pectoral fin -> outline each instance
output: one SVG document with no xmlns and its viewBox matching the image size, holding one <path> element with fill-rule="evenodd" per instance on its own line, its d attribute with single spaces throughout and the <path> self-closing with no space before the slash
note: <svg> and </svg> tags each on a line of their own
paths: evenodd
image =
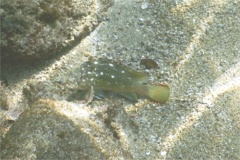
<svg viewBox="0 0 240 160">
<path fill-rule="evenodd" d="M 92 85 L 91 87 L 86 93 L 85 97 L 86 105 L 92 101 L 94 96 L 94 90 Z"/>
<path fill-rule="evenodd" d="M 81 100 L 85 99 L 85 98 L 87 91 L 85 90 L 79 90 L 75 91 L 72 93 L 67 97 L 67 101 L 73 101 L 81 99 Z"/>
</svg>

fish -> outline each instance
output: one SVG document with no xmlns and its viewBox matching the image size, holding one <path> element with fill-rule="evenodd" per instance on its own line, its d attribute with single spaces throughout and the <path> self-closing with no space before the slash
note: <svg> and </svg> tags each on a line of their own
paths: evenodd
<svg viewBox="0 0 240 160">
<path fill-rule="evenodd" d="M 158 64 L 152 59 L 141 59 L 140 64 L 141 65 L 142 65 L 147 69 L 151 69 L 158 68 Z"/>
<path fill-rule="evenodd" d="M 109 60 L 100 59 L 98 60 L 90 60 L 82 63 L 79 69 L 79 77 L 77 81 L 78 85 L 78 89 L 86 91 L 85 99 L 87 103 L 91 102 L 94 96 L 94 93 L 101 91 L 111 91 L 119 94 L 133 101 L 138 101 L 138 94 L 143 95 L 148 97 L 152 100 L 161 103 L 161 104 L 166 103 L 169 98 L 170 94 L 170 89 L 168 85 L 164 84 L 148 84 L 148 74 L 142 71 L 136 71 L 131 68 L 117 63 Z"/>
</svg>

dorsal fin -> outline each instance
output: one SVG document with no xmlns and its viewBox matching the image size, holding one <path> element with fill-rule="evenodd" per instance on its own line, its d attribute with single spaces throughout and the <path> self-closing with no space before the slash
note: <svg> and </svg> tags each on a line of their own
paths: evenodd
<svg viewBox="0 0 240 160">
<path fill-rule="evenodd" d="M 136 71 L 130 68 L 125 66 L 121 66 L 119 65 L 120 68 L 124 70 L 130 75 L 131 75 L 131 78 L 135 79 L 136 82 L 141 84 L 146 83 L 148 83 L 148 76 L 145 72 L 141 71 Z"/>
</svg>

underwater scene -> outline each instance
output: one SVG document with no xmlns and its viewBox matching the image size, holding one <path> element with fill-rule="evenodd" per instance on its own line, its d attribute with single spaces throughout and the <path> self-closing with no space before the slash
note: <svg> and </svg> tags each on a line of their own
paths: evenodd
<svg viewBox="0 0 240 160">
<path fill-rule="evenodd" d="M 240 159 L 240 35 L 240 0 L 215 0 L 211 1 L 193 0 L 88 0 L 84 1 L 74 0 L 13 0 L 9 1 L 3 0 L 0 6 L 1 28 L 1 45 L 0 126 L 0 160 L 25 160 L 29 159 L 50 160 L 60 159 L 67 160 L 151 160 L 202 159 L 235 160 Z"/>
</svg>

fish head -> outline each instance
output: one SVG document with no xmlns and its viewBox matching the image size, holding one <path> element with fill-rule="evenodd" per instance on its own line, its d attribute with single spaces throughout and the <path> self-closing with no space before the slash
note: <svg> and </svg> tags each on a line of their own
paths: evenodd
<svg viewBox="0 0 240 160">
<path fill-rule="evenodd" d="M 79 79 L 77 80 L 79 88 L 79 89 L 86 90 L 90 88 L 92 86 L 94 86 L 95 82 L 95 78 L 94 67 L 90 61 L 86 61 L 88 62 L 85 62 L 80 66 L 79 71 Z"/>
</svg>

